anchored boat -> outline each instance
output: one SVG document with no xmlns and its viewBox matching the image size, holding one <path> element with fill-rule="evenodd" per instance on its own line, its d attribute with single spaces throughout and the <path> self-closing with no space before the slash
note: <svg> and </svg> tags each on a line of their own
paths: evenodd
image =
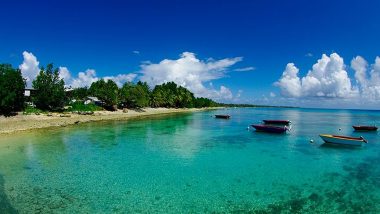
<svg viewBox="0 0 380 214">
<path fill-rule="evenodd" d="M 225 119 L 229 119 L 230 117 L 230 115 L 215 115 L 215 118 Z"/>
<path fill-rule="evenodd" d="M 320 137 L 327 143 L 337 144 L 348 145 L 361 146 L 363 142 L 364 143 L 367 143 L 367 141 L 361 136 L 357 138 L 357 137 L 342 136 L 336 135 L 325 134 L 321 134 Z"/>
<path fill-rule="evenodd" d="M 254 125 L 250 125 L 256 129 L 256 131 L 260 131 L 272 133 L 283 133 L 287 131 L 289 129 L 285 126 L 281 127 L 280 126 L 264 125 L 258 125 L 252 124 Z"/>
<path fill-rule="evenodd" d="M 374 126 L 351 126 L 353 127 L 355 131 L 377 131 L 378 127 Z"/>
<path fill-rule="evenodd" d="M 266 124 L 270 124 L 283 125 L 288 125 L 292 122 L 289 120 L 264 120 L 262 121 Z"/>
</svg>

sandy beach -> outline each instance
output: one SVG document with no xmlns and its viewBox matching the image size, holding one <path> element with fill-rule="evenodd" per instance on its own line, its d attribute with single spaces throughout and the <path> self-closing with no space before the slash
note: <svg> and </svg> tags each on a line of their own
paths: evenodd
<svg viewBox="0 0 380 214">
<path fill-rule="evenodd" d="M 121 110 L 112 112 L 108 111 L 97 111 L 90 115 L 82 115 L 75 113 L 68 113 L 64 114 L 60 113 L 43 114 L 37 115 L 33 114 L 29 115 L 24 115 L 20 112 L 17 116 L 8 117 L 0 116 L 0 134 L 8 134 L 17 132 L 43 128 L 64 126 L 87 122 L 97 121 L 116 120 L 126 120 L 132 118 L 143 117 L 155 115 L 166 114 L 179 113 L 192 112 L 208 110 L 211 108 L 194 109 L 196 108 L 186 109 L 179 109 L 157 108 L 145 108 L 138 111 L 129 109 L 126 113 Z"/>
</svg>

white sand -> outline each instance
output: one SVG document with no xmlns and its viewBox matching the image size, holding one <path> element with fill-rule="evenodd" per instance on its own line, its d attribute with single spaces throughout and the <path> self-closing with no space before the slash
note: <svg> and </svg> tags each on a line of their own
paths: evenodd
<svg viewBox="0 0 380 214">
<path fill-rule="evenodd" d="M 15 116 L 9 117 L 0 116 L 0 134 L 7 134 L 16 132 L 43 128 L 65 126 L 74 124 L 79 123 L 95 121 L 114 120 L 126 120 L 130 118 L 142 117 L 146 116 L 164 114 L 186 112 L 192 112 L 206 110 L 211 108 L 193 109 L 179 109 L 157 108 L 145 108 L 140 111 L 130 110 L 126 113 L 121 110 L 116 111 L 112 112 L 108 111 L 98 111 L 91 115 L 82 115 L 71 113 L 67 114 L 69 117 L 62 117 L 63 114 L 57 113 L 52 113 L 50 117 L 45 114 L 37 115 L 34 114 L 30 115 L 24 115 L 21 113 Z"/>
</svg>

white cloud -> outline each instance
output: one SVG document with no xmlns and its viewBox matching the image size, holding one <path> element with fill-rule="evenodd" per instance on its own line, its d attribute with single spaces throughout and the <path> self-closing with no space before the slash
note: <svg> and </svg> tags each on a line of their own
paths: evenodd
<svg viewBox="0 0 380 214">
<path fill-rule="evenodd" d="M 97 77 L 95 69 L 88 69 L 84 72 L 79 72 L 77 77 L 73 77 L 67 67 L 60 66 L 59 69 L 59 77 L 64 80 L 66 87 L 70 86 L 74 88 L 81 87 L 88 87 L 94 82 L 100 79 L 100 77 Z M 36 77 L 40 71 L 39 66 L 39 62 L 35 56 L 31 53 L 24 51 L 23 54 L 24 59 L 22 64 L 18 67 L 21 71 L 23 76 L 26 80 L 27 84 L 27 88 L 32 86 L 32 82 Z M 119 74 L 115 76 L 108 76 L 104 77 L 105 80 L 112 79 L 120 88 L 125 82 L 132 81 L 136 78 L 137 74 L 131 73 L 127 74 Z"/>
<path fill-rule="evenodd" d="M 338 54 L 334 53 L 329 56 L 323 54 L 322 56 L 307 74 L 306 76 L 301 79 L 298 76 L 299 69 L 292 63 L 288 64 L 282 76 L 279 81 L 274 84 L 279 87 L 280 87 L 282 95 L 289 97 L 319 97 L 342 98 L 349 98 L 358 96 L 359 90 L 351 85 L 351 81 L 346 71 L 343 59 Z"/>
<path fill-rule="evenodd" d="M 249 66 L 251 67 L 247 67 L 234 69 L 234 71 L 242 72 L 243 71 L 252 71 L 256 69 L 255 67 Z"/>
<path fill-rule="evenodd" d="M 133 54 L 139 55 L 140 53 L 140 51 L 136 50 L 132 51 Z"/>
<path fill-rule="evenodd" d="M 368 64 L 366 60 L 360 56 L 356 56 L 351 62 L 351 66 L 355 72 L 355 78 L 359 86 L 360 91 L 362 95 L 362 97 L 369 101 L 374 102 L 380 99 L 380 57 L 376 57 L 375 62 L 375 63 L 371 65 L 371 69 L 368 76 L 368 73 L 367 75 L 368 68 Z"/>
<path fill-rule="evenodd" d="M 101 78 L 96 76 L 96 71 L 93 69 L 88 69 L 84 72 L 79 72 L 77 77 L 73 78 L 65 79 L 65 85 L 70 86 L 74 88 L 83 87 L 87 87 L 91 86 L 92 83 L 97 81 Z M 121 74 L 114 76 L 109 76 L 103 77 L 104 80 L 112 80 L 120 87 L 126 82 L 130 82 L 134 80 L 136 78 L 137 74 L 131 73 L 127 74 Z M 66 76 L 71 76 L 69 71 L 67 69 L 68 75 Z M 66 74 L 66 72 L 64 69 L 63 72 L 64 70 Z"/>
<path fill-rule="evenodd" d="M 276 94 L 272 92 L 271 91 L 269 95 L 271 95 L 269 96 L 273 98 L 276 97 Z"/>
<path fill-rule="evenodd" d="M 310 53 L 305 54 L 306 57 L 313 57 L 313 54 L 309 52 Z"/>
<path fill-rule="evenodd" d="M 71 79 L 71 75 L 70 72 L 67 67 L 59 67 L 59 77 L 64 80 L 65 84 L 66 86 L 67 84 Z"/>
<path fill-rule="evenodd" d="M 358 84 L 365 85 L 367 84 L 367 75 L 366 77 L 367 68 L 368 64 L 366 60 L 360 56 L 356 56 L 351 62 L 351 66 L 355 71 L 355 78 Z"/>
<path fill-rule="evenodd" d="M 25 51 L 23 53 L 23 62 L 20 66 L 19 64 L 19 69 L 21 70 L 23 78 L 27 79 L 26 80 L 27 87 L 32 87 L 32 82 L 38 74 L 40 70 L 39 67 L 39 61 L 37 61 L 37 59 L 32 53 Z"/>
<path fill-rule="evenodd" d="M 100 78 L 96 77 L 96 71 L 93 69 L 88 69 L 84 72 L 79 72 L 77 77 L 72 79 L 65 84 L 68 85 L 69 85 L 74 88 L 83 87 L 88 87 L 94 82 L 98 81 L 99 79 Z"/>
<path fill-rule="evenodd" d="M 228 58 L 220 60 L 209 59 L 205 61 L 197 59 L 194 53 L 185 52 L 180 55 L 180 58 L 175 60 L 165 59 L 157 64 L 147 63 L 141 65 L 141 73 L 144 75 L 141 77 L 141 81 L 145 81 L 152 87 L 163 83 L 172 81 L 179 85 L 185 87 L 191 91 L 197 96 L 207 97 L 212 99 L 221 100 L 230 99 L 233 97 L 231 92 L 226 86 L 221 86 L 219 90 L 214 89 L 212 86 L 206 87 L 204 83 L 224 77 L 227 69 L 231 66 L 242 60 L 242 57 Z"/>
<path fill-rule="evenodd" d="M 137 76 L 137 74 L 131 73 L 127 74 L 120 74 L 116 76 L 110 76 L 104 77 L 105 80 L 109 80 L 110 79 L 114 81 L 119 87 L 123 87 L 121 86 L 126 82 L 132 82 Z"/>
<path fill-rule="evenodd" d="M 288 97 L 300 97 L 301 95 L 301 82 L 299 77 L 298 76 L 299 69 L 293 64 L 295 63 L 288 63 L 285 70 L 282 75 L 281 79 L 277 82 L 274 84 L 279 87 L 280 87 L 282 95 Z"/>
</svg>

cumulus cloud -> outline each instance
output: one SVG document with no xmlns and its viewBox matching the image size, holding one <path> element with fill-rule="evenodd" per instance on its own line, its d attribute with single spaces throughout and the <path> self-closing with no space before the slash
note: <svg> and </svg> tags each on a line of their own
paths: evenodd
<svg viewBox="0 0 380 214">
<path fill-rule="evenodd" d="M 359 86 L 359 88 L 363 98 L 365 98 L 370 101 L 375 101 L 379 99 L 380 99 L 380 57 L 376 57 L 375 62 L 375 63 L 370 66 L 372 68 L 371 69 L 368 75 L 369 66 L 366 60 L 360 56 L 356 56 L 351 62 L 351 66 L 352 68 L 355 72 L 355 78 Z"/>
<path fill-rule="evenodd" d="M 130 73 L 128 74 L 120 74 L 116 76 L 108 76 L 104 77 L 105 80 L 109 80 L 109 79 L 114 81 L 119 87 L 123 87 L 121 86 L 126 82 L 132 82 L 137 76 L 138 75 L 134 73 Z"/>
<path fill-rule="evenodd" d="M 165 59 L 156 64 L 152 63 L 146 63 L 141 65 L 141 71 L 142 75 L 141 80 L 147 82 L 152 87 L 163 83 L 172 81 L 179 85 L 185 87 L 191 91 L 197 96 L 207 97 L 218 100 L 231 99 L 233 96 L 230 90 L 226 86 L 221 86 L 218 90 L 214 89 L 211 84 L 209 87 L 204 86 L 206 82 L 224 77 L 227 69 L 243 59 L 241 57 L 227 58 L 219 60 L 209 59 L 205 61 L 197 59 L 194 53 L 189 52 L 185 52 L 181 54 L 179 59 L 171 60 L 173 59 Z"/>
<path fill-rule="evenodd" d="M 293 64 L 295 63 L 288 63 L 282 75 L 281 79 L 277 82 L 276 81 L 275 85 L 281 88 L 281 94 L 287 97 L 300 97 L 301 95 L 301 82 L 299 77 L 298 76 L 299 69 Z"/>
<path fill-rule="evenodd" d="M 350 79 L 345 68 L 344 62 L 342 57 L 335 53 L 334 53 L 329 56 L 323 54 L 321 58 L 313 66 L 311 70 L 301 79 L 298 75 L 299 69 L 292 63 L 288 64 L 282 76 L 275 84 L 277 86 L 281 89 L 281 95 L 288 97 L 318 97 L 341 98 L 347 98 L 356 97 L 359 92 L 357 88 L 352 86 Z"/>
<path fill-rule="evenodd" d="M 93 69 L 88 69 L 84 72 L 79 72 L 77 76 L 78 77 L 72 78 L 69 76 L 71 76 L 69 71 L 69 75 L 65 75 L 69 77 L 70 77 L 69 79 L 65 78 L 64 79 L 67 86 L 70 86 L 74 88 L 83 87 L 87 87 L 91 86 L 92 83 L 97 81 L 102 78 L 97 77 L 96 71 Z M 136 78 L 137 74 L 131 73 L 129 74 L 120 74 L 116 76 L 109 76 L 103 77 L 104 80 L 112 80 L 120 87 L 126 82 L 130 82 L 134 80 Z M 65 72 L 67 71 L 63 70 L 61 70 Z"/>
<path fill-rule="evenodd" d="M 65 83 L 68 83 L 71 79 L 71 74 L 67 67 L 59 67 L 59 77 L 64 80 Z"/>
<path fill-rule="evenodd" d="M 247 67 L 234 69 L 234 71 L 242 72 L 243 71 L 252 71 L 256 69 L 255 67 L 249 66 L 251 67 Z"/>
<path fill-rule="evenodd" d="M 19 69 L 21 70 L 23 78 L 26 80 L 27 87 L 32 87 L 32 82 L 38 74 L 40 70 L 39 67 L 39 61 L 37 61 L 37 59 L 32 53 L 25 51 L 23 53 L 23 62 L 20 66 L 19 64 Z"/>
<path fill-rule="evenodd" d="M 93 69 L 88 69 L 84 72 L 79 72 L 77 77 L 70 80 L 65 83 L 68 85 L 69 85 L 74 88 L 84 87 L 88 87 L 94 82 L 98 81 L 99 79 L 96 75 L 96 71 Z"/>
<path fill-rule="evenodd" d="M 97 77 L 95 69 L 88 69 L 83 72 L 79 72 L 77 76 L 73 77 L 71 73 L 67 67 L 61 66 L 59 69 L 59 77 L 64 80 L 66 87 L 71 87 L 75 88 L 82 87 L 88 87 L 94 82 L 102 78 Z M 32 82 L 36 77 L 40 71 L 39 66 L 39 62 L 36 57 L 31 52 L 23 51 L 23 63 L 19 67 L 22 73 L 24 79 L 26 79 L 27 87 L 32 87 Z M 110 76 L 102 77 L 106 80 L 112 79 L 120 88 L 125 82 L 133 81 L 138 75 L 134 73 L 130 73 L 128 74 L 119 74 L 115 76 Z"/>
</svg>

